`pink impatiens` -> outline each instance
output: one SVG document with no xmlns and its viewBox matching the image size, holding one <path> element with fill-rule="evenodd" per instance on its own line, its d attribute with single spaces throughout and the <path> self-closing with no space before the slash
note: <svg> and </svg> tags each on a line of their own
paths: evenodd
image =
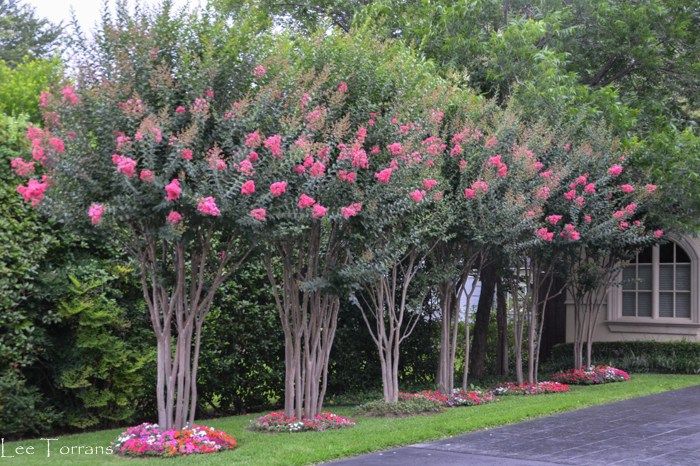
<svg viewBox="0 0 700 466">
<path fill-rule="evenodd" d="M 200 199 L 197 205 L 197 209 L 201 214 L 209 216 L 220 216 L 221 214 L 214 198 L 210 196 Z"/>
</svg>

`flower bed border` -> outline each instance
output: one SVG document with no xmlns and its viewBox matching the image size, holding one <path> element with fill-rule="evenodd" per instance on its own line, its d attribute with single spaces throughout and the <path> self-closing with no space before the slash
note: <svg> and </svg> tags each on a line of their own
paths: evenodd
<svg viewBox="0 0 700 466">
<path fill-rule="evenodd" d="M 554 381 L 543 381 L 536 384 L 519 384 L 510 382 L 496 386 L 493 390 L 493 393 L 498 396 L 538 395 L 556 393 L 564 393 L 569 391 L 569 385 Z"/>
<path fill-rule="evenodd" d="M 477 390 L 466 391 L 462 390 L 454 390 L 452 397 L 436 390 L 424 390 L 417 392 L 399 392 L 399 400 L 407 400 L 420 397 L 440 404 L 445 407 L 472 406 L 484 404 L 495 401 L 494 395 L 490 392 L 485 392 Z"/>
<path fill-rule="evenodd" d="M 321 412 L 312 419 L 303 418 L 299 419 L 295 416 L 289 417 L 285 416 L 283 411 L 276 411 L 264 415 L 252 420 L 250 425 L 250 429 L 256 431 L 273 433 L 282 432 L 286 432 L 290 433 L 308 431 L 322 431 L 352 427 L 356 424 L 354 420 L 329 412 Z"/>
<path fill-rule="evenodd" d="M 558 372 L 552 375 L 552 380 L 571 385 L 587 385 L 611 383 L 628 381 L 630 377 L 626 371 L 607 365 L 599 365 L 585 369 L 571 369 Z"/>
</svg>

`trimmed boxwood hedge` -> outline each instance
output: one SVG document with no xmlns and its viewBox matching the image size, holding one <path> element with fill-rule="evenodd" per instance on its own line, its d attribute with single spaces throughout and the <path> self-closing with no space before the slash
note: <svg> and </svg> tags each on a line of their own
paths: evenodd
<svg viewBox="0 0 700 466">
<path fill-rule="evenodd" d="M 625 342 L 599 342 L 593 344 L 593 364 L 605 364 L 622 369 L 629 372 L 648 372 L 690 374 L 700 374 L 700 342 L 681 341 L 677 342 L 635 341 Z M 551 356 L 543 368 L 545 372 L 552 372 L 572 368 L 573 350 L 571 343 L 557 345 L 553 348 Z"/>
</svg>

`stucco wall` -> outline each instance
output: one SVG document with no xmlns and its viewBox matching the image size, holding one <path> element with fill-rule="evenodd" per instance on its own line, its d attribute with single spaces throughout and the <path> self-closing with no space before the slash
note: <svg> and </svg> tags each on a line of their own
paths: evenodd
<svg viewBox="0 0 700 466">
<path fill-rule="evenodd" d="M 620 304 L 620 290 L 615 288 L 608 290 L 605 303 L 598 318 L 598 322 L 595 328 L 594 341 L 621 341 L 640 340 L 677 341 L 681 340 L 700 341 L 700 237 L 678 236 L 672 238 L 686 250 L 691 259 L 691 319 L 656 319 L 632 317 L 621 317 L 619 310 Z M 566 342 L 572 342 L 574 338 L 574 311 L 570 299 L 567 299 Z"/>
</svg>

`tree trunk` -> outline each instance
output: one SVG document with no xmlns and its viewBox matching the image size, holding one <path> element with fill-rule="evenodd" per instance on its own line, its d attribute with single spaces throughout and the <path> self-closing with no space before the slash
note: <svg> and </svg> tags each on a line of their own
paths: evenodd
<svg viewBox="0 0 700 466">
<path fill-rule="evenodd" d="M 481 276 L 481 292 L 476 312 L 472 343 L 471 348 L 470 373 L 477 379 L 481 379 L 485 376 L 487 347 L 488 339 L 488 330 L 497 278 L 495 264 L 490 262 L 485 264 Z"/>
<path fill-rule="evenodd" d="M 506 293 L 502 280 L 498 276 L 496 291 L 496 311 L 497 329 L 498 341 L 496 351 L 497 376 L 505 376 L 509 374 L 508 347 L 508 329 L 507 308 Z"/>
</svg>

